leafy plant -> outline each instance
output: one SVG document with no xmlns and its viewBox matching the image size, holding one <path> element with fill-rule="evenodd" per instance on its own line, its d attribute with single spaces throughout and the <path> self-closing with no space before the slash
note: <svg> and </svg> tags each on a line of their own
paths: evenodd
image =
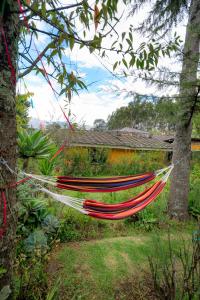
<svg viewBox="0 0 200 300">
<path fill-rule="evenodd" d="M 42 227 L 44 231 L 48 234 L 55 234 L 57 230 L 59 227 L 60 223 L 56 217 L 52 215 L 48 214 L 50 215 L 48 215 L 43 219 L 42 223 Z"/>
<path fill-rule="evenodd" d="M 194 165 L 191 173 L 190 180 L 190 184 L 189 203 L 189 212 L 197 221 L 200 216 L 200 202 L 198 201 L 200 192 L 200 176 L 199 165 L 198 160 Z"/>
<path fill-rule="evenodd" d="M 54 160 L 50 161 L 50 160 L 45 158 L 45 159 L 40 160 L 39 163 L 38 168 L 39 166 L 39 171 L 44 175 L 49 176 L 51 175 L 53 171 L 55 166 L 55 162 Z"/>
<path fill-rule="evenodd" d="M 40 130 L 36 131 L 32 131 L 21 130 L 18 134 L 18 149 L 20 157 L 24 159 L 24 162 L 23 169 L 27 170 L 28 166 L 29 158 L 33 158 L 42 159 L 47 158 L 53 153 L 56 151 L 56 147 L 54 143 L 52 143 L 48 136 L 43 134 Z"/>
<path fill-rule="evenodd" d="M 47 242 L 47 238 L 45 234 L 42 230 L 38 229 L 35 229 L 24 241 L 24 248 L 27 253 L 32 254 L 35 252 L 43 253 L 44 254 L 47 252 L 48 248 Z"/>
<path fill-rule="evenodd" d="M 181 246 L 177 249 L 173 246 L 170 235 L 168 232 L 168 239 L 167 250 L 159 243 L 156 247 L 158 251 L 156 255 L 149 257 L 149 264 L 151 273 L 151 277 L 153 284 L 152 292 L 154 296 L 154 299 L 169 299 L 173 300 L 178 299 L 199 299 L 200 293 L 199 283 L 200 273 L 200 240 L 197 238 L 192 240 L 192 247 L 182 240 Z"/>
</svg>

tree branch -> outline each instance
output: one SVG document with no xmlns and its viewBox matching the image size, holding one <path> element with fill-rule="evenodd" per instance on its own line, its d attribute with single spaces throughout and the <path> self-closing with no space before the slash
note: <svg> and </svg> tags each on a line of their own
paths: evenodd
<svg viewBox="0 0 200 300">
<path fill-rule="evenodd" d="M 58 11 L 65 10 L 80 6 L 81 5 L 85 2 L 83 1 L 80 2 L 75 4 L 68 5 L 61 7 L 50 9 L 46 11 L 48 13 Z M 29 6 L 23 1 L 23 5 L 26 7 L 28 7 L 28 8 L 23 10 L 24 12 L 25 13 L 29 11 Z M 15 10 L 11 11 L 11 13 L 15 13 L 20 14 L 22 13 L 18 10 L 19 11 L 13 11 Z"/>
<path fill-rule="evenodd" d="M 21 78 L 25 76 L 30 73 L 37 64 L 45 54 L 49 48 L 51 44 L 57 40 L 57 37 L 56 39 L 50 42 L 43 50 L 38 56 L 32 63 L 30 67 L 25 71 L 17 76 L 19 77 L 17 78 Z"/>
<path fill-rule="evenodd" d="M 58 38 L 58 35 L 55 34 L 51 32 L 47 32 L 43 30 L 39 29 L 29 25 L 29 30 L 30 28 L 33 32 L 34 31 L 41 33 L 46 34 L 46 35 Z"/>
</svg>

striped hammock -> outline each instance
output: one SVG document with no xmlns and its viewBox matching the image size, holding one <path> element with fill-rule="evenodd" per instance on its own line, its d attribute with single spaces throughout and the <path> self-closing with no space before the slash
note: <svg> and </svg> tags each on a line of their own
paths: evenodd
<svg viewBox="0 0 200 300">
<path fill-rule="evenodd" d="M 171 166 L 154 172 L 149 172 L 142 174 L 133 175 L 127 176 L 122 176 L 110 177 L 100 178 L 78 177 L 63 176 L 53 177 L 48 177 L 39 175 L 29 174 L 25 174 L 30 178 L 49 184 L 61 189 L 76 191 L 83 192 L 115 192 L 125 190 L 136 187 L 140 186 L 153 180 L 161 174 L 165 172 L 171 168 Z"/>
<path fill-rule="evenodd" d="M 108 204 L 103 202 L 99 202 L 95 200 L 83 199 L 62 195 L 57 194 L 52 192 L 45 188 L 39 189 L 50 196 L 54 199 L 67 205 L 70 207 L 72 207 L 82 213 L 92 217 L 107 220 L 117 220 L 126 218 L 133 215 L 142 210 L 148 205 L 153 202 L 162 191 L 172 170 L 172 165 L 164 176 L 150 187 L 138 195 L 124 202 L 113 204 Z"/>
</svg>

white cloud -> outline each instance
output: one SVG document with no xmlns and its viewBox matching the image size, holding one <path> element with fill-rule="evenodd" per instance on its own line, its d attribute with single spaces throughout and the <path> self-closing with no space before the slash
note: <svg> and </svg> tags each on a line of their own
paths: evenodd
<svg viewBox="0 0 200 300">
<path fill-rule="evenodd" d="M 70 107 L 71 113 L 71 120 L 80 124 L 84 123 L 91 126 L 95 119 L 101 118 L 106 120 L 107 118 L 113 111 L 122 106 L 128 104 L 128 99 L 118 98 L 114 99 L 111 95 L 104 93 L 105 94 L 87 93 L 83 93 L 78 96 L 76 94 L 72 99 L 72 101 L 69 107 L 64 109 L 67 114 Z M 34 92 L 33 100 L 34 108 L 30 110 L 29 115 L 33 118 L 38 118 L 41 120 L 45 120 L 54 122 L 59 121 L 65 121 L 65 119 L 59 105 L 55 99 L 48 86 L 40 85 Z M 66 103 L 62 97 L 59 101 L 62 108 L 66 107 Z"/>
<path fill-rule="evenodd" d="M 115 110 L 120 107 L 128 104 L 128 100 L 126 98 L 126 100 L 121 97 L 115 98 L 110 94 L 106 93 L 96 94 L 98 93 L 83 93 L 79 96 L 75 96 L 72 101 L 71 108 L 76 117 L 76 121 L 79 123 L 85 121 L 87 125 L 93 125 L 94 120 L 99 118 L 102 119 L 107 120 L 107 117 Z"/>
</svg>

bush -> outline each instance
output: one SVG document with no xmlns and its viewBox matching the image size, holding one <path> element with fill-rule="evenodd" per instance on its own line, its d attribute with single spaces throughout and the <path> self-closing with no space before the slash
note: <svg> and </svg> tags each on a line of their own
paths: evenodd
<svg viewBox="0 0 200 300">
<path fill-rule="evenodd" d="M 40 198 L 40 195 L 34 187 L 29 185 L 21 185 L 18 190 L 17 197 L 18 195 L 18 216 L 19 214 L 17 230 L 17 255 L 15 264 L 16 280 L 16 299 L 21 300 L 31 299 L 29 300 L 45 299 L 47 285 L 47 281 L 44 269 L 47 258 L 47 252 L 52 248 L 52 243 L 57 236 L 57 234 L 60 224 L 56 216 L 51 214 L 51 209 L 48 207 L 47 200 Z"/>
<path fill-rule="evenodd" d="M 199 199 L 200 191 L 200 164 L 198 163 L 197 163 L 193 166 L 190 178 L 190 184 L 189 203 L 189 212 L 197 221 L 200 216 L 200 203 Z"/>
</svg>

